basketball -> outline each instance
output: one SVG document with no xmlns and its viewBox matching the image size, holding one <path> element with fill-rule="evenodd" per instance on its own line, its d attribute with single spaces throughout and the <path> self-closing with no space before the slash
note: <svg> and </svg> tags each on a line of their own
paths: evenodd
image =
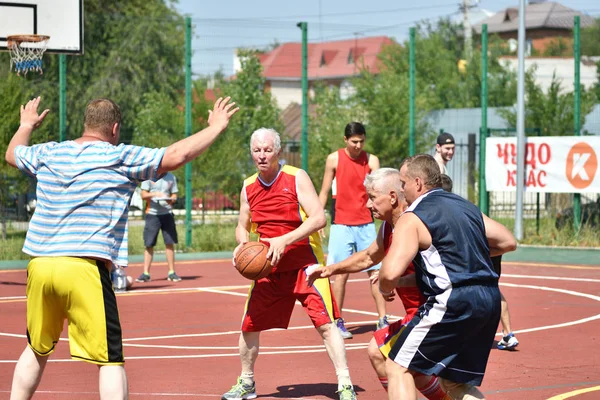
<svg viewBox="0 0 600 400">
<path fill-rule="evenodd" d="M 272 268 L 270 261 L 266 258 L 268 251 L 268 246 L 261 242 L 247 242 L 239 250 L 235 258 L 235 266 L 239 273 L 246 278 L 252 280 L 257 280 L 266 277 L 271 272 Z"/>
</svg>

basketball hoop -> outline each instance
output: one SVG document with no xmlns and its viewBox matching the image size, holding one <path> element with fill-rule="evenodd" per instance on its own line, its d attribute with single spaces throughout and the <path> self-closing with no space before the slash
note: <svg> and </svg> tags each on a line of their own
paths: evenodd
<svg viewBox="0 0 600 400">
<path fill-rule="evenodd" d="M 31 70 L 39 71 L 42 75 L 42 57 L 47 47 L 50 36 L 29 34 L 27 35 L 12 35 L 7 37 L 7 46 L 9 50 L 11 59 L 11 70 L 14 66 L 17 75 L 24 74 L 24 75 Z"/>
</svg>

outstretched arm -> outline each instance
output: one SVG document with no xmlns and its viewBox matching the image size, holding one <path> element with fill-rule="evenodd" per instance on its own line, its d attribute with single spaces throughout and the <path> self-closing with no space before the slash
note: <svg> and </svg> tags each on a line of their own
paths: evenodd
<svg viewBox="0 0 600 400">
<path fill-rule="evenodd" d="M 28 146 L 32 132 L 41 124 L 50 110 L 48 109 L 44 110 L 39 116 L 37 111 L 41 98 L 39 96 L 31 100 L 24 106 L 22 105 L 20 109 L 20 126 L 12 138 L 8 146 L 5 156 L 7 163 L 13 167 L 17 167 L 16 160 L 14 154 L 15 148 L 20 145 Z"/>
<path fill-rule="evenodd" d="M 208 127 L 197 133 L 179 141 L 167 147 L 158 170 L 158 177 L 166 172 L 174 170 L 193 160 L 206 150 L 227 127 L 231 118 L 239 109 L 239 107 L 234 108 L 235 104 L 234 102 L 229 103 L 230 97 L 216 99 L 213 110 L 209 111 Z"/>
<path fill-rule="evenodd" d="M 307 272 L 307 280 L 310 286 L 317 279 L 322 278 L 326 278 L 332 275 L 360 272 L 382 261 L 385 254 L 382 237 L 383 233 L 381 227 L 380 231 L 375 241 L 372 242 L 367 249 L 355 253 L 341 262 L 325 266 L 317 267 Z"/>
</svg>

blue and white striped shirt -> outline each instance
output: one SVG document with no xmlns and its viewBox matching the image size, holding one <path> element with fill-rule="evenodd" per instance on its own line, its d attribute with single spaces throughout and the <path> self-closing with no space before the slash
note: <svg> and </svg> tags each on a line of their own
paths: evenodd
<svg viewBox="0 0 600 400">
<path fill-rule="evenodd" d="M 35 211 L 31 219 L 22 252 L 34 256 L 61 256 L 90 257 L 109 260 L 118 265 L 125 266 L 128 260 L 128 246 L 127 223 L 130 198 L 138 183 L 145 180 L 158 178 L 157 171 L 166 149 L 155 149 L 121 144 L 116 146 L 106 142 L 96 141 L 79 144 L 72 140 L 60 143 L 52 142 L 30 146 L 17 146 L 15 150 L 16 163 L 20 170 L 37 178 L 37 203 Z"/>
</svg>

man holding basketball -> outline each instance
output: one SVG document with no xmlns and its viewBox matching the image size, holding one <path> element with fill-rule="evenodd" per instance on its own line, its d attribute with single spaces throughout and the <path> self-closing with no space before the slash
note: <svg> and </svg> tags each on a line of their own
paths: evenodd
<svg viewBox="0 0 600 400">
<path fill-rule="evenodd" d="M 249 241 L 251 230 L 259 235 L 260 240 L 269 244 L 268 256 L 273 266 L 272 272 L 264 278 L 254 281 L 249 292 L 239 343 L 241 362 L 241 373 L 235 385 L 221 399 L 252 399 L 257 397 L 254 376 L 254 367 L 259 351 L 260 331 L 278 328 L 287 329 L 296 300 L 300 301 L 323 340 L 329 356 L 334 366 L 338 380 L 338 393 L 340 400 L 354 400 L 356 397 L 348 370 L 343 339 L 334 322 L 338 316 L 338 311 L 328 279 L 318 279 L 311 288 L 306 281 L 306 268 L 315 264 L 323 264 L 324 258 L 318 231 L 326 225 L 325 214 L 311 180 L 305 171 L 290 166 L 278 164 L 282 141 L 275 130 L 262 128 L 253 133 L 250 142 L 251 156 L 259 172 L 245 180 L 240 197 L 240 213 L 235 237 L 239 244 L 234 251 L 234 258 L 244 243 Z"/>
<path fill-rule="evenodd" d="M 16 364 L 11 391 L 11 400 L 30 399 L 37 388 L 48 359 L 60 337 L 65 319 L 69 320 L 68 329 L 71 358 L 99 365 L 99 390 L 101 399 L 127 399 L 128 391 L 122 346 L 122 336 L 117 304 L 110 277 L 110 265 L 126 266 L 128 261 L 127 246 L 128 205 L 133 192 L 140 181 L 159 178 L 168 171 L 176 169 L 191 161 L 207 149 L 226 128 L 232 115 L 238 111 L 229 98 L 217 100 L 207 122 L 209 127 L 166 148 L 156 149 L 120 144 L 121 111 L 118 105 L 107 99 L 95 99 L 87 105 L 84 118 L 84 132 L 80 138 L 60 143 L 52 142 L 29 146 L 32 133 L 43 121 L 49 111 L 37 112 L 40 101 L 39 96 L 21 107 L 20 126 L 9 143 L 5 157 L 8 164 L 37 178 L 37 206 L 30 222 L 23 251 L 33 257 L 27 266 L 27 332 L 28 344 Z"/>
</svg>

